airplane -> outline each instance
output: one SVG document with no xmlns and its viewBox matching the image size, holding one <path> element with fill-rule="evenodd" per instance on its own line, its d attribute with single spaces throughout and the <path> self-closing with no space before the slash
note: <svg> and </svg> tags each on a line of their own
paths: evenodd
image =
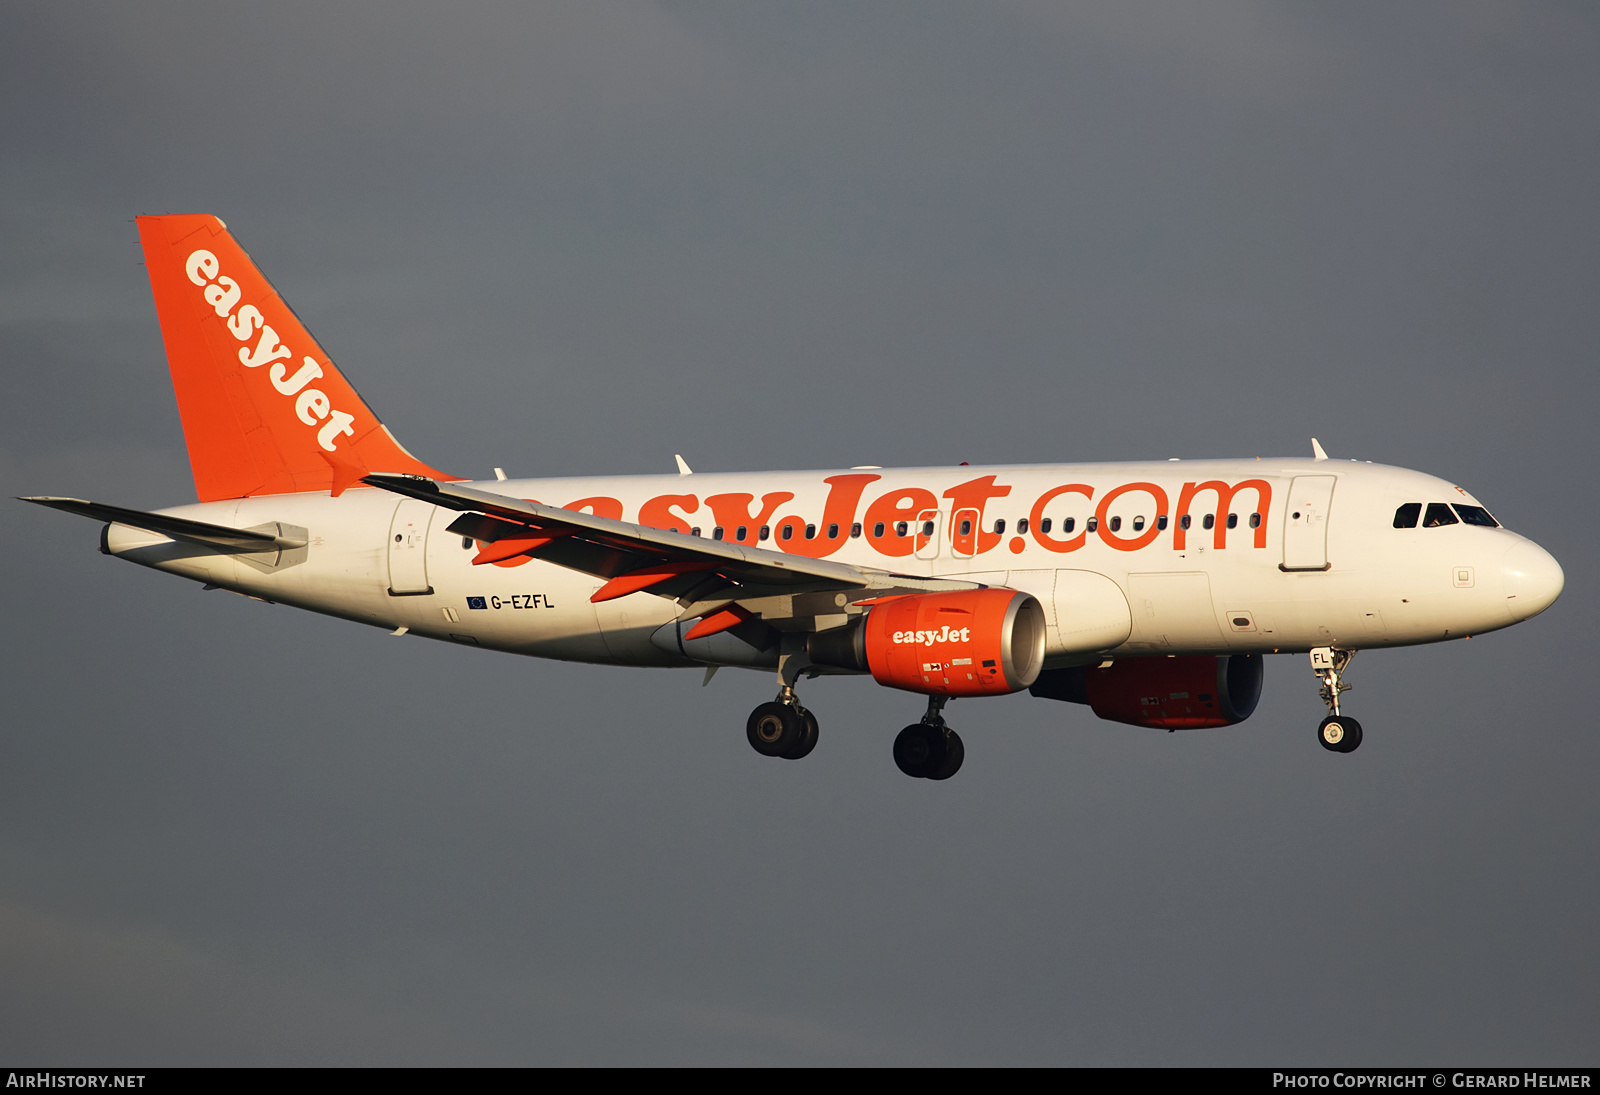
<svg viewBox="0 0 1600 1095">
<path fill-rule="evenodd" d="M 1422 472 L 1329 457 L 1314 438 L 1311 457 L 698 474 L 679 455 L 677 474 L 555 479 L 463 480 L 415 459 L 374 415 L 216 216 L 163 214 L 136 218 L 199 501 L 151 512 L 50 495 L 23 499 L 103 522 L 101 552 L 242 595 L 452 643 L 545 658 L 634 667 L 750 668 L 775 673 L 779 692 L 746 720 L 747 741 L 764 757 L 803 759 L 818 743 L 818 720 L 796 695 L 801 680 L 852 673 L 927 699 L 923 716 L 897 734 L 892 757 L 905 775 L 943 781 L 962 767 L 965 744 L 942 716 L 948 699 L 1018 693 L 1086 705 L 1101 719 L 1170 731 L 1236 725 L 1256 709 L 1266 654 L 1307 654 L 1328 713 L 1316 729 L 1321 746 L 1338 754 L 1356 750 L 1364 730 L 1340 709 L 1350 660 L 1358 650 L 1455 640 L 1506 627 L 1544 611 L 1563 591 L 1563 569 L 1540 545 L 1503 527 L 1467 490 Z"/>
</svg>

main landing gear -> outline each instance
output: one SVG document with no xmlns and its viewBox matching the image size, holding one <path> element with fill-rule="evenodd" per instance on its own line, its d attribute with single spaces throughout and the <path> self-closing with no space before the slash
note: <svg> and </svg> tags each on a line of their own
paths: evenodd
<svg viewBox="0 0 1600 1095">
<path fill-rule="evenodd" d="M 747 720 L 747 737 L 752 747 L 764 756 L 795 760 L 808 756 L 816 746 L 818 739 L 818 719 L 800 704 L 794 686 L 799 678 L 810 666 L 809 657 L 804 654 L 802 648 L 788 650 L 780 655 L 778 678 L 780 690 L 774 701 L 757 706 Z"/>
<path fill-rule="evenodd" d="M 947 697 L 929 696 L 927 712 L 920 723 L 905 727 L 896 738 L 893 748 L 895 762 L 902 772 L 911 777 L 938 780 L 948 779 L 960 769 L 964 759 L 964 746 L 958 734 L 947 726 L 941 715 Z"/>
<path fill-rule="evenodd" d="M 752 747 L 761 755 L 796 760 L 808 756 L 818 742 L 818 722 L 814 714 L 800 705 L 792 687 L 786 685 L 774 701 L 758 705 L 747 719 L 747 737 Z"/>
<path fill-rule="evenodd" d="M 796 760 L 809 756 L 818 741 L 818 720 L 800 704 L 793 685 L 809 667 L 809 660 L 792 654 L 781 657 L 779 673 L 780 691 L 774 700 L 755 707 L 747 721 L 747 739 L 756 751 L 765 756 Z M 929 696 L 926 714 L 920 722 L 904 728 L 894 742 L 893 755 L 897 765 L 908 777 L 947 780 L 959 770 L 964 760 L 964 746 L 959 736 L 947 726 L 941 714 L 948 697 Z"/>
<path fill-rule="evenodd" d="M 1311 649 L 1310 656 L 1313 671 L 1322 681 L 1320 695 L 1330 713 L 1318 726 L 1318 740 L 1326 750 L 1343 753 L 1352 752 L 1360 746 L 1364 733 L 1359 722 L 1339 712 L 1339 694 L 1352 687 L 1341 679 L 1356 651 L 1325 647 Z"/>
</svg>

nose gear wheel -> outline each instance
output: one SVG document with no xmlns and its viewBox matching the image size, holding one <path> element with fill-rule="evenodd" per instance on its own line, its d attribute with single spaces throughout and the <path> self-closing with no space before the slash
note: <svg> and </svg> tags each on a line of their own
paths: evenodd
<svg viewBox="0 0 1600 1095">
<path fill-rule="evenodd" d="M 1321 682 L 1319 693 L 1330 714 L 1318 726 L 1318 739 L 1323 748 L 1333 752 L 1348 753 L 1359 747 L 1363 737 L 1362 726 L 1354 719 L 1340 713 L 1339 695 L 1352 687 L 1342 678 L 1356 651 L 1329 647 L 1313 648 L 1309 654 L 1313 670 Z"/>
<path fill-rule="evenodd" d="M 1353 752 L 1360 745 L 1363 735 L 1360 723 L 1354 719 L 1347 716 L 1331 715 L 1322 721 L 1318 729 L 1319 742 L 1329 751 L 1345 753 Z"/>
</svg>

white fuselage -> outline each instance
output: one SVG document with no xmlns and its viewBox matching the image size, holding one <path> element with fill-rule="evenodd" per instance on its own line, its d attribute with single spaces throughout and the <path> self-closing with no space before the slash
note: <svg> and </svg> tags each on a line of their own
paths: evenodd
<svg viewBox="0 0 1600 1095">
<path fill-rule="evenodd" d="M 1325 646 L 1364 648 L 1435 642 L 1495 630 L 1542 611 L 1561 590 L 1561 569 L 1543 549 L 1508 529 L 1459 524 L 1394 528 L 1396 508 L 1408 503 L 1477 503 L 1455 485 L 1420 472 L 1352 461 L 1277 459 L 896 469 L 491 481 L 471 484 L 479 489 L 736 542 L 741 525 L 747 545 L 921 576 L 955 576 L 1020 589 L 1039 597 L 1048 618 L 1047 665 L 1075 664 L 1099 654 L 1294 652 Z M 500 564 L 472 565 L 477 545 L 445 530 L 456 514 L 381 490 L 358 486 L 341 494 L 283 494 L 176 507 L 162 512 L 239 529 L 281 524 L 304 529 L 308 547 L 279 555 L 234 556 L 120 525 L 109 526 L 105 548 L 112 554 L 241 593 L 413 634 L 542 657 L 626 665 L 766 664 L 736 655 L 688 657 L 659 634 L 682 611 L 675 601 L 644 592 L 593 605 L 601 579 L 524 556 Z"/>
</svg>

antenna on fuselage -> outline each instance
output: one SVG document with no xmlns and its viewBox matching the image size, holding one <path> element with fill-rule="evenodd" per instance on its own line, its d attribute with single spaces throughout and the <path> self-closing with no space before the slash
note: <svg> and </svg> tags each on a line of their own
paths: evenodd
<svg viewBox="0 0 1600 1095">
<path fill-rule="evenodd" d="M 1329 459 L 1327 454 L 1317 439 L 1313 437 L 1311 440 L 1314 460 L 1319 461 L 1325 461 Z"/>
</svg>

